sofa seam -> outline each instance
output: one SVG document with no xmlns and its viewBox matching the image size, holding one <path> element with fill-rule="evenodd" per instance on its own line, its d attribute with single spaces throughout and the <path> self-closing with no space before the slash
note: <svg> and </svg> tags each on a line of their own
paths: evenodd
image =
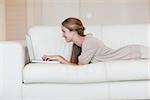
<svg viewBox="0 0 150 100">
<path fill-rule="evenodd" d="M 104 63 L 104 65 L 105 69 L 104 67 L 105 71 L 105 75 L 106 83 L 108 81 L 108 77 L 107 73 L 108 75 L 107 69 L 107 65 L 105 61 Z M 106 99 L 111 99 L 110 96 L 110 83 L 107 83 L 107 91 L 108 95 L 107 93 L 108 98 Z"/>
</svg>

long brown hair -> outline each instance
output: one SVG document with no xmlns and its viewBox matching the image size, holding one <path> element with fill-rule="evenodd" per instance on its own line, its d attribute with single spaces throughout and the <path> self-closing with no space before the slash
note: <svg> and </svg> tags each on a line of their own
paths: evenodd
<svg viewBox="0 0 150 100">
<path fill-rule="evenodd" d="M 62 22 L 62 25 L 71 31 L 75 31 L 81 36 L 85 36 L 84 33 L 85 28 L 84 27 L 82 23 L 78 18 L 71 17 L 66 19 Z M 73 63 L 76 63 L 77 65 L 78 61 L 78 56 L 82 55 L 81 54 L 81 47 L 80 47 L 75 44 L 73 44 L 72 48 L 72 52 L 70 61 Z"/>
</svg>

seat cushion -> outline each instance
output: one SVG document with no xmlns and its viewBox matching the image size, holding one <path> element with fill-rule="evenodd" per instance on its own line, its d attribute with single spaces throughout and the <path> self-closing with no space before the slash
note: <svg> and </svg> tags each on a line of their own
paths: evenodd
<svg viewBox="0 0 150 100">
<path fill-rule="evenodd" d="M 121 61 L 122 60 L 118 61 L 103 62 L 93 63 L 95 64 L 82 65 L 78 67 L 72 66 L 73 65 L 57 64 L 53 64 L 35 63 L 31 63 L 25 66 L 23 72 L 23 79 L 24 83 L 49 83 L 47 82 L 54 83 L 88 83 L 112 81 L 117 81 L 136 80 L 141 80 L 150 79 L 150 74 L 148 73 L 150 68 L 148 65 L 148 60 L 125 60 Z"/>
<path fill-rule="evenodd" d="M 107 62 L 106 61 L 105 66 L 107 69 L 107 80 L 110 81 L 114 81 L 121 80 L 119 81 L 126 80 L 143 80 L 150 79 L 150 67 L 148 62 L 150 61 L 148 60 L 122 60 L 118 61 L 113 61 Z"/>
<path fill-rule="evenodd" d="M 35 63 L 30 63 L 24 67 L 23 73 L 23 77 L 24 83 L 45 83 L 49 82 L 53 83 L 83 83 L 98 82 L 105 81 L 106 79 L 106 73 L 104 63 L 99 63 L 91 64 L 84 66 L 86 65 L 83 65 L 79 67 L 71 66 L 72 65 L 58 64 L 53 64 Z"/>
</svg>

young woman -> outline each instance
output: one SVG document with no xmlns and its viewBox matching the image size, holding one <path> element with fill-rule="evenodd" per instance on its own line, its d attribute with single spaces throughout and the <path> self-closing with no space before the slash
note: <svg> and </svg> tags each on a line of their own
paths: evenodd
<svg viewBox="0 0 150 100">
<path fill-rule="evenodd" d="M 114 50 L 108 47 L 101 41 L 89 34 L 90 35 L 84 35 L 84 31 L 85 29 L 82 23 L 79 19 L 71 17 L 63 21 L 62 24 L 61 29 L 62 27 L 63 37 L 65 38 L 66 42 L 73 42 L 72 53 L 70 62 L 63 57 L 59 55 L 45 55 L 41 58 L 46 61 L 50 60 L 54 60 L 59 61 L 64 64 L 80 65 L 92 63 L 106 61 L 115 60 L 119 60 L 138 59 L 145 59 L 149 57 L 150 57 L 148 54 L 148 47 L 146 47 L 142 45 L 128 45 L 120 48 L 116 50 Z"/>
</svg>

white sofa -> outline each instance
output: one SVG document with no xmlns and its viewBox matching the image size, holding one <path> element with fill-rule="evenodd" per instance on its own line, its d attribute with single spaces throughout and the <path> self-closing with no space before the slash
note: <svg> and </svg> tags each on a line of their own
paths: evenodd
<svg viewBox="0 0 150 100">
<path fill-rule="evenodd" d="M 122 60 L 105 62 L 101 62 L 93 64 L 83 65 L 79 68 L 70 65 L 58 64 L 29 63 L 27 62 L 29 61 L 26 43 L 22 43 L 14 41 L 1 41 L 0 44 L 0 100 L 106 100 L 115 99 L 113 100 L 121 99 L 119 100 L 128 99 L 150 99 L 150 71 L 149 60 L 145 59 L 133 60 Z M 86 32 L 93 33 L 93 35 L 100 39 L 108 46 L 115 49 L 128 44 L 140 44 L 148 46 L 148 24 L 133 24 L 131 25 L 106 25 L 86 26 Z M 62 36 L 60 27 L 42 26 L 37 26 L 30 29 L 28 33 L 29 38 L 28 42 L 30 42 L 32 47 L 29 49 L 33 50 L 34 54 L 29 54 L 30 58 L 34 57 L 39 60 L 43 54 L 58 54 L 63 55 L 66 59 L 70 59 L 71 45 L 73 44 L 66 44 Z"/>
</svg>

